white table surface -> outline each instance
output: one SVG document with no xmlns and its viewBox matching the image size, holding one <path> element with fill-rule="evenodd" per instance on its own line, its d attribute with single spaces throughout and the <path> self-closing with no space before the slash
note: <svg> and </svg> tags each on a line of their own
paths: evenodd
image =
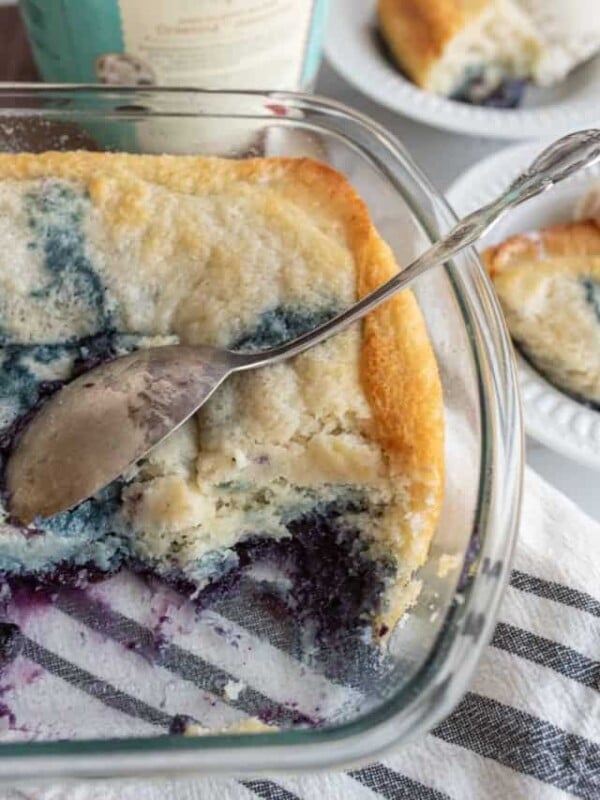
<svg viewBox="0 0 600 800">
<path fill-rule="evenodd" d="M 440 191 L 445 191 L 452 181 L 474 163 L 504 147 L 510 146 L 512 142 L 459 135 L 430 128 L 386 109 L 371 100 L 352 87 L 325 62 L 320 71 L 315 92 L 343 102 L 370 116 L 397 136 L 409 151 L 418 164 Z M 527 445 L 527 463 L 548 481 L 562 491 L 596 520 L 600 521 L 600 473 L 578 465 L 528 438 Z"/>
</svg>

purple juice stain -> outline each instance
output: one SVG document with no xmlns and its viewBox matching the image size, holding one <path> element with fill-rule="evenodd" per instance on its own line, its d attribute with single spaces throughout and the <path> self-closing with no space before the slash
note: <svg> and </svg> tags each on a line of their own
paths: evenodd
<svg viewBox="0 0 600 800">
<path fill-rule="evenodd" d="M 140 638 L 133 638 L 126 640 L 119 638 L 121 645 L 131 652 L 142 657 L 151 666 L 162 664 L 165 648 L 170 644 L 170 640 L 162 631 L 160 627 L 169 619 L 162 615 L 159 619 L 159 625 L 144 628 L 145 633 L 150 634 Z M 96 594 L 67 590 L 63 595 L 78 606 L 82 605 L 93 608 L 94 616 L 102 621 L 102 625 L 94 629 L 100 634 L 110 638 L 112 634 L 109 628 L 112 624 L 111 619 L 114 613 L 110 605 Z"/>
<path fill-rule="evenodd" d="M 8 725 L 11 730 L 15 729 L 17 720 L 15 715 L 13 711 L 4 703 L 0 702 L 0 718 L 4 718 L 8 719 Z"/>
<path fill-rule="evenodd" d="M 388 566 L 369 557 L 359 531 L 338 520 L 341 515 L 336 508 L 324 506 L 287 523 L 292 537 L 279 540 L 253 538 L 236 546 L 242 568 L 258 563 L 272 564 L 291 580 L 291 587 L 286 594 L 287 605 L 294 618 L 302 624 L 311 623 L 315 625 L 317 638 L 336 639 L 339 634 L 360 627 L 377 610 Z"/>
<path fill-rule="evenodd" d="M 44 669 L 30 662 L 26 662 L 20 670 L 19 673 L 19 681 L 20 685 L 30 685 L 34 683 L 42 677 L 44 673 Z"/>
<path fill-rule="evenodd" d="M 10 589 L 10 599 L 7 604 L 7 612 L 13 621 L 22 624 L 33 615 L 39 615 L 48 609 L 56 601 L 57 584 L 53 582 L 46 584 L 38 582 L 36 578 L 30 577 L 14 581 L 8 579 L 6 584 Z"/>
<path fill-rule="evenodd" d="M 471 568 L 477 561 L 481 550 L 481 540 L 479 531 L 477 528 L 473 534 L 469 543 L 462 567 L 460 576 L 457 585 L 457 591 L 463 591 L 469 581 Z"/>
<path fill-rule="evenodd" d="M 160 666 L 165 649 L 170 641 L 163 637 L 159 638 L 154 637 L 151 643 L 141 641 L 138 639 L 123 643 L 126 649 L 142 657 L 146 662 L 152 666 Z"/>
<path fill-rule="evenodd" d="M 163 583 L 153 581 L 149 584 L 153 592 L 153 596 L 149 607 L 151 616 L 150 623 L 148 626 L 152 633 L 158 654 L 160 654 L 169 643 L 170 638 L 167 632 L 168 627 L 172 622 L 172 616 L 171 612 L 173 608 L 180 608 L 182 603 L 182 599 L 176 595 Z"/>
<path fill-rule="evenodd" d="M 114 572 L 102 571 L 93 565 L 81 565 L 62 563 L 46 571 L 13 575 L 5 574 L 0 577 L 3 586 L 7 588 L 10 607 L 19 613 L 20 619 L 34 612 L 38 613 L 55 603 L 62 589 L 70 589 L 85 590 L 92 584 L 104 581 L 113 576 Z"/>
<path fill-rule="evenodd" d="M 23 643 L 20 627 L 12 622 L 2 621 L 0 625 L 0 675 L 4 675 L 12 665 L 21 652 Z M 0 686 L 0 697 L 4 697 L 5 694 L 14 692 L 17 686 L 23 686 L 32 684 L 43 674 L 43 670 L 36 665 L 24 661 L 19 663 L 17 668 L 11 674 L 12 682 L 5 683 Z M 7 719 L 9 729 L 15 730 L 17 725 L 16 715 L 6 702 L 0 701 L 0 718 Z M 25 727 L 19 729 L 25 731 Z"/>
</svg>

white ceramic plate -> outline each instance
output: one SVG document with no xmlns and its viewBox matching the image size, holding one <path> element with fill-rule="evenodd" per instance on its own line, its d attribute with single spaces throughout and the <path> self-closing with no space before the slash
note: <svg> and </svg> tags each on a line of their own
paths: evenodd
<svg viewBox="0 0 600 800">
<path fill-rule="evenodd" d="M 332 0 L 325 49 L 328 60 L 343 77 L 366 95 L 392 110 L 433 126 L 467 134 L 514 139 L 551 137 L 580 128 L 592 126 L 600 120 L 600 55 L 577 69 L 557 87 L 542 90 L 531 87 L 526 90 L 524 107 L 517 109 L 488 109 L 450 100 L 421 90 L 402 76 L 398 70 L 383 56 L 376 38 L 376 0 Z"/>
<path fill-rule="evenodd" d="M 562 393 L 547 381 L 517 354 L 517 358 L 526 429 L 527 433 L 542 443 L 584 465 L 600 469 L 600 413 L 588 408 Z M 508 148 L 478 163 L 454 183 L 447 192 L 447 199 L 460 217 L 496 197 L 516 175 L 531 162 L 545 145 L 539 143 Z M 477 247 L 481 250 L 492 244 L 497 244 L 512 235 L 572 219 L 575 204 L 591 183 L 600 179 L 600 164 L 560 184 L 549 192 L 519 207 L 502 220 Z"/>
</svg>

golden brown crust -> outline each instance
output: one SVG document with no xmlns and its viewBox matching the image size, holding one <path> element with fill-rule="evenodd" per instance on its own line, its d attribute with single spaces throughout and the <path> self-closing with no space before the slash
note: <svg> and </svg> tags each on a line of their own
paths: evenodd
<svg viewBox="0 0 600 800">
<path fill-rule="evenodd" d="M 23 154 L 0 154 L 0 180 L 57 177 L 85 181 L 93 202 L 109 204 L 116 224 L 129 224 L 144 215 L 143 182 L 148 181 L 181 193 L 200 195 L 211 193 L 232 182 L 251 183 L 268 181 L 271 188 L 300 205 L 303 213 L 312 215 L 321 228 L 339 231 L 341 224 L 346 242 L 355 259 L 357 274 L 357 293 L 362 297 L 397 271 L 393 254 L 374 229 L 365 204 L 344 177 L 326 165 L 306 159 L 251 159 L 243 161 L 189 156 L 145 156 L 82 152 Z M 364 338 L 361 357 L 361 379 L 374 419 L 374 437 L 388 456 L 392 474 L 408 480 L 409 505 L 411 513 L 419 517 L 418 531 L 412 528 L 410 519 L 403 520 L 400 534 L 407 542 L 419 537 L 424 558 L 439 515 L 444 481 L 443 415 L 442 391 L 436 362 L 421 313 L 412 292 L 406 290 L 366 317 L 364 325 Z M 115 199 L 109 196 L 117 177 L 120 191 Z"/>
<path fill-rule="evenodd" d="M 397 63 L 418 86 L 426 88 L 430 70 L 441 57 L 447 45 L 462 28 L 488 4 L 488 0 L 378 0 L 378 17 L 381 32 Z"/>
<path fill-rule="evenodd" d="M 600 256 L 600 228 L 594 220 L 581 221 L 557 224 L 534 232 L 510 237 L 500 244 L 486 249 L 482 255 L 486 269 L 493 279 L 500 272 L 524 262 L 539 262 L 567 256 Z"/>
<path fill-rule="evenodd" d="M 438 517 L 443 485 L 443 409 L 441 385 L 435 360 L 420 311 L 412 292 L 403 292 L 369 315 L 365 321 L 361 371 L 364 388 L 374 416 L 376 439 L 391 458 L 392 474 L 413 477 L 412 506 L 427 517 L 432 530 Z M 390 277 L 397 269 L 391 252 L 373 230 L 370 245 L 359 270 L 359 295 L 367 294 Z"/>
</svg>

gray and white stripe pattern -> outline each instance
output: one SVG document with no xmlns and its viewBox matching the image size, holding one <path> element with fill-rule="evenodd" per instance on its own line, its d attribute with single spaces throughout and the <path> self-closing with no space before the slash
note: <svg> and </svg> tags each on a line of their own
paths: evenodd
<svg viewBox="0 0 600 800">
<path fill-rule="evenodd" d="M 547 800 L 569 796 L 593 800 L 600 798 L 600 527 L 529 472 L 517 557 L 495 632 L 469 692 L 452 714 L 428 735 L 389 754 L 383 761 L 342 773 L 240 780 L 190 780 L 125 784 L 114 789 L 114 797 L 153 800 L 158 797 L 183 799 L 260 798 L 267 800 L 375 800 L 379 798 L 421 800 L 520 798 Z M 20 619 L 19 657 L 26 677 L 10 696 L 8 704 L 16 718 L 3 737 L 24 738 L 18 729 L 29 708 L 37 708 L 60 736 L 60 722 L 73 708 L 90 719 L 89 735 L 110 734 L 111 728 L 134 735 L 166 733 L 181 710 L 192 708 L 200 723 L 233 722 L 270 705 L 277 720 L 294 723 L 329 715 L 336 709 L 320 707 L 326 677 L 305 669 L 295 661 L 286 641 L 269 641 L 268 631 L 246 629 L 229 614 L 226 605 L 202 615 L 202 649 L 184 627 L 157 645 L 157 634 L 146 625 L 143 603 L 132 603 L 133 593 L 144 590 L 122 576 L 111 580 L 111 591 L 94 597 L 74 589 L 42 612 Z M 68 798 L 74 800 L 113 797 L 107 784 L 72 788 L 60 787 L 8 792 L 0 797 Z M 238 661 L 222 650 L 223 631 L 237 638 Z M 340 688 L 339 698 L 328 684 L 327 703 L 343 704 L 354 688 Z M 242 681 L 242 690 L 223 701 L 223 687 L 231 681 Z M 305 682 L 301 705 L 296 704 L 290 687 L 296 679 Z M 270 674 L 250 666 L 262 658 L 270 658 Z"/>
</svg>

